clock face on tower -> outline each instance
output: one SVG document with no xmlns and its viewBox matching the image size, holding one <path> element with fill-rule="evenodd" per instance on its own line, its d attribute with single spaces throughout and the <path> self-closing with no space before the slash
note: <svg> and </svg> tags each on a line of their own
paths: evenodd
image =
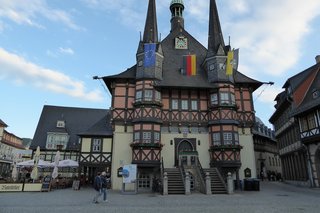
<svg viewBox="0 0 320 213">
<path fill-rule="evenodd" d="M 186 37 L 180 36 L 178 37 L 176 37 L 175 40 L 175 49 L 188 49 L 188 42 Z"/>
</svg>

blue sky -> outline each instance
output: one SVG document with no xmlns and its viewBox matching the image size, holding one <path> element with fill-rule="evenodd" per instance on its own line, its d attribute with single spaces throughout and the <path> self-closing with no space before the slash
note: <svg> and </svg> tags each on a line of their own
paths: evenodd
<svg viewBox="0 0 320 213">
<path fill-rule="evenodd" d="M 105 76 L 119 73 L 135 64 L 135 57 L 141 30 L 143 33 L 148 0 L 25 0 L 0 0 L 0 118 L 9 126 L 6 130 L 20 137 L 33 137 L 43 105 L 51 105 L 96 108 L 110 108 L 110 96 L 98 80 L 93 80 L 91 76 Z M 280 92 L 287 78 L 315 64 L 315 56 L 320 54 L 320 0 L 302 0 L 217 0 L 218 7 L 225 43 L 231 37 L 232 48 L 240 48 L 239 70 L 250 77 L 265 82 L 274 81 L 274 86 L 264 85 L 254 93 L 256 114 L 267 126 L 271 127 L 268 120 L 274 111 L 274 97 Z M 184 0 L 185 8 L 184 14 L 186 30 L 205 46 L 207 46 L 209 0 Z M 170 31 L 170 14 L 169 7 L 171 0 L 157 0 L 158 29 L 163 40 Z"/>
</svg>

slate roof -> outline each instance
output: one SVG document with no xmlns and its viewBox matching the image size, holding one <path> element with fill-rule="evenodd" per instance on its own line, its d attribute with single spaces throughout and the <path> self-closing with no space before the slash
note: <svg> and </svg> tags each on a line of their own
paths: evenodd
<svg viewBox="0 0 320 213">
<path fill-rule="evenodd" d="M 315 77 L 312 82 L 305 94 L 304 98 L 300 105 L 295 108 L 292 112 L 293 117 L 294 116 L 316 108 L 320 108 L 320 63 L 317 64 L 309 68 L 306 73 L 310 75 L 314 72 L 316 72 Z M 292 81 L 294 84 L 296 80 L 297 81 L 303 82 L 304 78 L 301 78 L 301 76 L 297 75 Z M 313 97 L 313 93 L 318 90 L 318 97 Z M 305 78 L 307 77 L 306 75 Z"/>
<path fill-rule="evenodd" d="M 48 132 L 64 132 L 68 133 L 70 137 L 66 150 L 78 150 L 79 142 L 79 138 L 78 134 L 83 133 L 87 131 L 94 131 L 93 126 L 97 125 L 103 118 L 107 119 L 109 111 L 104 109 L 100 109 L 82 108 L 71 107 L 53 106 L 45 105 L 43 108 L 30 148 L 35 150 L 38 145 L 41 150 L 45 150 L 47 135 Z M 65 120 L 65 129 L 59 128 L 56 127 L 58 120 Z M 107 128 L 108 126 L 106 125 L 106 132 L 110 131 Z M 102 133 L 100 128 L 99 132 Z M 96 135 L 98 132 L 96 130 Z"/>
<path fill-rule="evenodd" d="M 287 80 L 283 86 L 283 88 L 289 87 L 287 86 L 290 85 L 292 89 L 292 91 L 295 91 L 297 88 L 315 69 L 319 69 L 320 65 L 319 63 L 317 64 L 316 64 L 295 75 L 287 79 Z"/>
<path fill-rule="evenodd" d="M 113 135 L 112 126 L 110 122 L 111 118 L 111 113 L 109 110 L 108 113 L 101 119 L 86 131 L 78 134 L 80 136 L 89 136 L 87 137 L 96 136 L 101 136 L 112 137 Z"/>
<path fill-rule="evenodd" d="M 301 90 L 299 87 L 312 75 L 314 75 L 314 78 L 308 87 L 306 91 L 304 91 L 302 102 L 298 105 L 292 104 L 292 110 L 290 114 L 291 116 L 295 116 L 320 106 L 320 97 L 316 98 L 313 97 L 313 92 L 316 90 L 320 92 L 320 63 L 318 63 L 287 79 L 283 87 L 284 88 L 291 87 L 292 94 L 296 94 L 297 90 Z M 281 112 L 279 107 L 284 103 L 288 103 L 288 95 L 286 91 L 283 91 L 277 95 L 275 99 L 277 102 L 276 106 L 276 110 L 269 120 L 271 122 L 273 122 L 277 114 L 281 113 Z"/>
<path fill-rule="evenodd" d="M 183 28 L 181 33 L 179 30 L 172 31 L 161 43 L 163 53 L 164 57 L 163 66 L 163 79 L 159 81 L 156 86 L 161 87 L 169 87 L 192 88 L 212 88 L 216 85 L 208 82 L 206 71 L 202 65 L 206 57 L 207 49 L 186 31 Z M 109 90 L 111 91 L 111 83 L 116 80 L 126 80 L 130 79 L 134 81 L 136 77 L 136 65 L 135 65 L 120 73 L 115 75 L 108 76 L 102 77 Z M 197 76 L 188 76 L 181 74 L 180 69 L 183 68 L 183 55 L 195 54 L 197 63 Z M 249 85 L 255 90 L 262 85 L 262 82 L 250 78 L 243 74 L 238 71 L 234 70 L 234 76 L 235 84 L 244 84 Z M 179 35 L 185 35 L 188 39 L 189 45 L 189 49 L 185 50 L 176 50 L 173 44 L 174 38 Z"/>
<path fill-rule="evenodd" d="M 7 124 L 0 119 L 0 126 L 7 127 L 8 127 Z"/>
</svg>

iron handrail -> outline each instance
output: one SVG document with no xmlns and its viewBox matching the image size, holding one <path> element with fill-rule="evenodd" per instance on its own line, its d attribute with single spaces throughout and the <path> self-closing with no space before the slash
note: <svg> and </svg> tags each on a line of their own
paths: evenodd
<svg viewBox="0 0 320 213">
<path fill-rule="evenodd" d="M 197 158 L 197 172 L 198 170 L 200 180 L 202 187 L 201 191 L 204 193 L 206 188 L 205 180 L 206 176 L 201 164 L 198 157 Z"/>
</svg>

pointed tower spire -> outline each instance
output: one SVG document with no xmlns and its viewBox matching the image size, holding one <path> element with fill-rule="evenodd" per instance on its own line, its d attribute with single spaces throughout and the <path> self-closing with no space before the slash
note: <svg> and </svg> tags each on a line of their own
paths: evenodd
<svg viewBox="0 0 320 213">
<path fill-rule="evenodd" d="M 225 50 L 225 46 L 222 33 L 217 7 L 216 2 L 215 0 L 210 0 L 209 23 L 209 28 L 208 47 L 208 54 L 212 56 L 213 55 L 217 55 L 217 54 L 219 47 L 221 48 L 222 46 L 223 50 Z"/>
<path fill-rule="evenodd" d="M 148 10 L 146 20 L 144 32 L 143 41 L 145 43 L 158 43 L 158 35 L 157 22 L 156 9 L 156 5 L 155 0 L 149 0 Z"/>
<path fill-rule="evenodd" d="M 162 71 L 163 55 L 161 43 L 158 39 L 157 19 L 156 12 L 156 0 L 149 0 L 149 2 L 146 20 L 143 38 L 142 41 L 140 40 L 136 56 L 137 63 L 136 74 L 136 79 L 162 79 Z"/>
<path fill-rule="evenodd" d="M 217 9 L 216 0 L 210 0 L 209 22 L 208 45 L 208 50 L 207 55 L 205 61 L 208 77 L 209 82 L 215 83 L 218 82 L 234 82 L 233 77 L 226 74 L 227 52 L 229 48 L 225 46 L 224 42 L 221 28 Z"/>
</svg>

